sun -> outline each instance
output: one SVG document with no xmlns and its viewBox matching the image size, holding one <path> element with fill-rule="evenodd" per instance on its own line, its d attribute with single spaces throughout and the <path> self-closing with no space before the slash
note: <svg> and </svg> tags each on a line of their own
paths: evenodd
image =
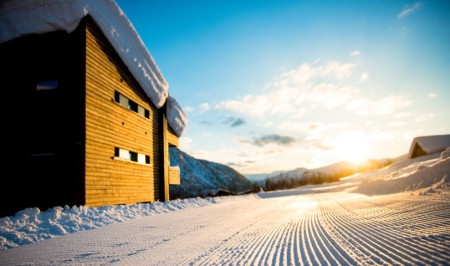
<svg viewBox="0 0 450 266">
<path fill-rule="evenodd" d="M 354 164 L 359 164 L 366 161 L 369 157 L 370 150 L 367 138 L 364 133 L 360 132 L 352 132 L 340 135 L 339 135 L 336 142 L 335 151 L 340 160 L 353 162 Z"/>
</svg>

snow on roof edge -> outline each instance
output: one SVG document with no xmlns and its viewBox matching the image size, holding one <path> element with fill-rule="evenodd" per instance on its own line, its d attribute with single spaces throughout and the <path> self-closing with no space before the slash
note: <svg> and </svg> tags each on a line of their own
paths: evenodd
<svg viewBox="0 0 450 266">
<path fill-rule="evenodd" d="M 169 95 L 166 102 L 167 102 L 167 111 L 166 109 L 167 119 L 170 126 L 174 131 L 177 136 L 180 137 L 184 132 L 187 126 L 187 117 L 178 103 L 174 98 Z"/>
<path fill-rule="evenodd" d="M 153 103 L 159 110 L 167 101 L 169 85 L 161 73 L 153 58 L 130 21 L 114 0 L 105 1 L 87 0 L 61 1 L 45 1 L 25 0 L 21 1 L 7 0 L 0 3 L 0 23 L 2 30 L 0 34 L 0 44 L 21 36 L 35 33 L 40 34 L 58 30 L 64 30 L 69 33 L 76 29 L 83 17 L 90 15 L 99 27 Z M 169 120 L 169 124 L 174 130 L 182 125 L 186 126 L 187 119 L 180 106 L 169 112 L 173 113 L 182 112 L 174 116 L 184 117 L 185 121 L 179 124 L 176 120 Z M 176 131 L 182 133 L 185 128 L 181 128 Z M 167 108 L 168 113 L 170 108 Z"/>
<path fill-rule="evenodd" d="M 422 136 L 416 137 L 414 138 L 409 151 L 408 156 L 411 157 L 413 151 L 416 144 L 420 145 L 420 146 L 426 153 L 430 154 L 442 151 L 443 150 L 450 146 L 450 134 L 446 134 L 442 135 L 432 135 Z"/>
</svg>

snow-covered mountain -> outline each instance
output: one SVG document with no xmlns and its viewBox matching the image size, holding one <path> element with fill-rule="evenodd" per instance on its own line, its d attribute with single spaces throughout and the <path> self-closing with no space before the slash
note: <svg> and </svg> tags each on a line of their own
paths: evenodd
<svg viewBox="0 0 450 266">
<path fill-rule="evenodd" d="M 309 184 L 320 184 L 330 182 L 335 182 L 340 180 L 340 178 L 364 171 L 377 169 L 385 166 L 398 159 L 394 159 L 367 160 L 365 163 L 359 164 L 353 164 L 355 163 L 345 161 L 314 169 L 309 169 L 301 167 L 290 171 L 278 172 L 270 174 L 263 180 L 258 181 L 260 185 L 264 187 L 267 190 L 274 190 L 292 188 Z"/>
<path fill-rule="evenodd" d="M 170 164 L 179 166 L 181 177 L 181 185 L 175 185 L 170 187 L 171 198 L 188 198 L 200 196 L 200 197 L 225 194 L 240 194 L 248 192 L 253 192 L 257 191 L 257 187 L 244 176 L 232 168 L 225 165 L 205 160 L 197 159 L 178 149 L 178 148 L 170 147 Z"/>
</svg>

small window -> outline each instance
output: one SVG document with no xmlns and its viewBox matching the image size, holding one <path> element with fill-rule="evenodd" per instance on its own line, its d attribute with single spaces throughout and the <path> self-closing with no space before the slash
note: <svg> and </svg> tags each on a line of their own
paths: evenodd
<svg viewBox="0 0 450 266">
<path fill-rule="evenodd" d="M 136 162 L 140 164 L 143 164 L 150 165 L 150 157 L 149 155 L 141 154 L 136 152 L 130 151 L 116 147 L 114 149 L 114 158 L 123 160 L 127 161 Z"/>
<path fill-rule="evenodd" d="M 139 105 L 134 101 L 124 96 L 117 91 L 115 91 L 114 94 L 114 101 L 118 103 L 128 109 L 137 113 L 142 116 L 146 118 L 149 118 L 150 116 L 150 111 L 143 107 Z"/>
<path fill-rule="evenodd" d="M 46 81 L 37 81 L 36 84 L 36 90 L 39 91 L 51 90 L 56 89 L 58 88 L 58 84 L 57 80 L 50 80 Z"/>
<path fill-rule="evenodd" d="M 138 154 L 135 152 L 129 151 L 129 156 L 130 156 L 129 158 L 131 161 L 138 162 Z"/>
<path fill-rule="evenodd" d="M 138 107 L 137 103 L 136 103 L 133 101 L 128 99 L 128 108 L 133 111 L 138 113 Z"/>
</svg>

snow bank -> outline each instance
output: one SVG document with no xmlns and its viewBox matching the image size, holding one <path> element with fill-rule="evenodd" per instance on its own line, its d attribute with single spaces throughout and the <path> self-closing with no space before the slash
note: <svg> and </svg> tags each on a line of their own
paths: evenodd
<svg viewBox="0 0 450 266">
<path fill-rule="evenodd" d="M 181 199 L 164 202 L 134 204 L 132 205 L 120 205 L 100 207 L 73 206 L 55 207 L 42 212 L 37 208 L 28 208 L 18 212 L 14 216 L 6 217 L 0 219 L 0 250 L 3 250 L 23 245 L 31 244 L 35 242 L 77 232 L 96 228 L 111 224 L 148 216 L 176 211 L 184 209 L 200 207 L 225 202 L 242 199 L 242 197 L 251 197 L 252 195 L 244 196 L 222 197 L 208 198 L 194 198 L 179 200 Z"/>
<path fill-rule="evenodd" d="M 388 194 L 409 191 L 413 191 L 432 188 L 436 192 L 435 188 L 445 189 L 447 185 L 445 184 L 450 184 L 450 158 L 448 155 L 449 151 L 448 149 L 441 153 L 439 157 L 430 159 L 430 157 L 424 157 L 423 161 L 415 160 L 406 160 L 410 162 L 409 164 L 402 163 L 402 167 L 395 167 L 389 172 L 384 175 L 380 175 L 370 180 L 361 183 L 355 191 L 370 195 Z"/>
<path fill-rule="evenodd" d="M 100 28 L 138 82 L 157 108 L 162 107 L 167 99 L 169 86 L 152 57 L 132 24 L 117 4 L 112 0 L 99 1 L 95 0 L 51 1 L 43 1 L 27 0 L 21 1 L 5 0 L 0 5 L 0 44 L 21 36 L 34 33 L 39 34 L 60 30 L 64 30 L 69 33 L 74 31 L 83 17 L 90 15 Z M 170 120 L 170 125 L 180 136 L 186 126 L 187 119 L 181 108 L 177 104 L 172 107 L 168 107 L 169 116 L 174 118 Z"/>
</svg>

